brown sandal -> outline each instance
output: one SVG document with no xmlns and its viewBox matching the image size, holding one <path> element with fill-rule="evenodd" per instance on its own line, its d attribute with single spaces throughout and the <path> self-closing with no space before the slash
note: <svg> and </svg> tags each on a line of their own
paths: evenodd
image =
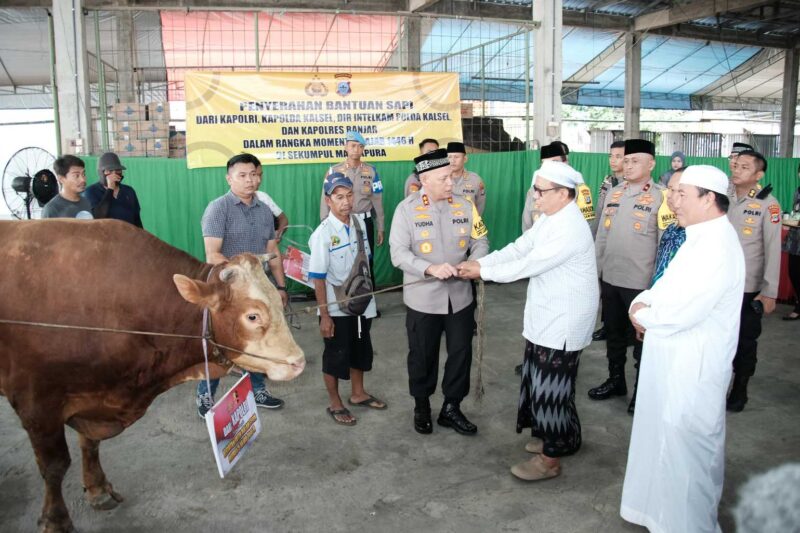
<svg viewBox="0 0 800 533">
<path fill-rule="evenodd" d="M 336 410 L 334 410 L 329 407 L 325 409 L 327 412 L 333 419 L 337 424 L 348 426 L 354 426 L 358 420 L 352 416 L 348 409 L 344 408 Z M 348 421 L 337 417 L 348 416 L 352 418 Z"/>
<path fill-rule="evenodd" d="M 378 410 L 383 410 L 387 408 L 387 403 L 369 394 L 367 398 L 359 402 L 354 402 L 351 398 L 348 401 L 350 405 L 367 407 Z"/>
</svg>

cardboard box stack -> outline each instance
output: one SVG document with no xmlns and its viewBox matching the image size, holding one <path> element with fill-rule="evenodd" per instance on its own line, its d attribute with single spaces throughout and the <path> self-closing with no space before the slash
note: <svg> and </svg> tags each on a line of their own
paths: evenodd
<svg viewBox="0 0 800 533">
<path fill-rule="evenodd" d="M 156 102 L 148 104 L 122 102 L 112 105 L 114 150 L 121 156 L 167 157 L 169 153 L 169 108 L 167 103 Z"/>
<path fill-rule="evenodd" d="M 165 138 L 161 138 L 157 139 L 148 139 L 144 141 L 146 144 L 146 153 L 148 157 L 160 157 L 164 158 L 168 157 L 169 153 L 168 142 Z"/>
<path fill-rule="evenodd" d="M 171 129 L 169 133 L 169 158 L 186 158 L 186 137 L 184 132 L 181 132 Z"/>
</svg>

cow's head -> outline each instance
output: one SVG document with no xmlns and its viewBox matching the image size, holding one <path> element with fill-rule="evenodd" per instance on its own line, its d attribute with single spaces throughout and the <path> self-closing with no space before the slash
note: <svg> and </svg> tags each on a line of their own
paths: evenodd
<svg viewBox="0 0 800 533">
<path fill-rule="evenodd" d="M 280 381 L 293 379 L 301 373 L 305 365 L 303 350 L 295 343 L 285 319 L 280 295 L 265 274 L 259 258 L 250 254 L 242 254 L 225 263 L 215 266 L 208 282 L 194 280 L 179 274 L 173 276 L 174 282 L 183 298 L 192 303 L 209 309 L 211 315 L 214 340 L 219 343 L 242 351 L 268 358 L 268 360 L 243 354 L 227 353 L 228 357 L 237 365 L 249 371 L 262 372 L 268 375 L 270 379 Z"/>
</svg>

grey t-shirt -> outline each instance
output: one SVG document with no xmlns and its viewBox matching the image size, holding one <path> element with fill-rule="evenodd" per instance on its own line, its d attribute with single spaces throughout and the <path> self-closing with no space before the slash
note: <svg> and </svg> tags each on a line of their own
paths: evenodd
<svg viewBox="0 0 800 533">
<path fill-rule="evenodd" d="M 59 194 L 47 203 L 43 209 L 42 214 L 42 218 L 94 218 L 92 215 L 92 207 L 90 201 L 81 196 L 77 202 L 69 201 Z"/>
</svg>

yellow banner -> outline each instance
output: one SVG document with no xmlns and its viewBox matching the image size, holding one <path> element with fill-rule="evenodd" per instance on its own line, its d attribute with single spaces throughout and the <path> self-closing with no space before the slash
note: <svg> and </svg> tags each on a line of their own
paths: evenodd
<svg viewBox="0 0 800 533">
<path fill-rule="evenodd" d="M 317 162 L 335 162 L 345 159 L 344 138 L 347 130 L 357 130 L 366 140 L 365 161 L 411 160 L 419 154 L 418 143 L 425 138 L 435 138 L 441 143 L 462 139 L 458 74 L 453 73 L 309 73 L 255 72 L 222 72 L 200 71 L 185 73 L 185 87 L 187 118 L 187 159 L 189 168 L 224 166 L 231 156 L 244 152 L 254 153 L 265 165 Z"/>
</svg>

